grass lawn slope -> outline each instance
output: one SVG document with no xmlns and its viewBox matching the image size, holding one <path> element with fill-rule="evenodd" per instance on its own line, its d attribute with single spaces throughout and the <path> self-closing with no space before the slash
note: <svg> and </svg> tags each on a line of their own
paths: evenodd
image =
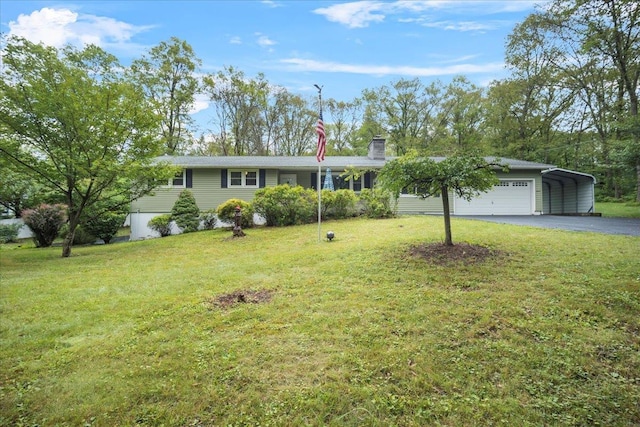
<svg viewBox="0 0 640 427">
<path fill-rule="evenodd" d="M 640 238 L 559 231 L 453 219 L 453 239 L 475 253 L 473 257 L 437 258 L 429 248 L 443 239 L 442 217 L 409 216 L 386 220 L 353 220 L 323 223 L 323 231 L 335 231 L 335 241 L 317 243 L 317 226 L 249 229 L 245 238 L 230 239 L 231 231 L 216 230 L 144 241 L 74 248 L 71 258 L 60 258 L 60 248 L 37 249 L 4 244 L 0 249 L 0 425 L 295 426 L 441 426 L 640 425 Z"/>
</svg>

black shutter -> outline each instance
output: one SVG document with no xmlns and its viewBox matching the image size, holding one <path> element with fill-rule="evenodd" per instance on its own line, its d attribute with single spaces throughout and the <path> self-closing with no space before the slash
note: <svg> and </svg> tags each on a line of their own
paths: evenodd
<svg viewBox="0 0 640 427">
<path fill-rule="evenodd" d="M 227 169 L 221 169 L 221 188 L 226 188 L 228 187 L 227 182 L 228 174 Z"/>
<path fill-rule="evenodd" d="M 315 173 L 311 173 L 311 183 L 310 187 L 315 190 L 317 190 L 317 173 L 313 172 Z"/>
<path fill-rule="evenodd" d="M 193 170 L 191 169 L 186 169 L 186 188 L 192 188 L 193 186 Z"/>
<path fill-rule="evenodd" d="M 370 172 L 366 172 L 364 175 L 364 188 L 372 188 L 371 183 L 371 174 Z"/>
<path fill-rule="evenodd" d="M 266 170 L 264 169 L 259 169 L 259 188 L 264 188 L 266 185 Z"/>
</svg>

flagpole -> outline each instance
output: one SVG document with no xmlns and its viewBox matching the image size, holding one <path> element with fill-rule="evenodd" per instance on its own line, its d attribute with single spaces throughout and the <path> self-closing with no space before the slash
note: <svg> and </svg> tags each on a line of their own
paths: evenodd
<svg viewBox="0 0 640 427">
<path fill-rule="evenodd" d="M 321 141 L 321 136 L 319 132 L 318 149 L 316 157 L 318 161 L 317 188 L 318 205 L 317 209 L 318 223 L 318 243 L 322 242 L 321 241 L 321 163 L 324 158 L 324 147 L 320 151 L 320 143 L 325 144 L 326 142 Z M 322 122 L 322 99 L 321 95 L 322 87 L 316 84 L 314 84 L 318 91 L 319 106 L 319 110 L 318 133 L 320 130 L 320 125 L 322 125 L 322 137 L 324 137 L 324 126 Z"/>
<path fill-rule="evenodd" d="M 318 167 L 317 183 L 318 203 L 318 243 L 322 242 L 321 241 L 321 165 L 319 162 Z"/>
</svg>

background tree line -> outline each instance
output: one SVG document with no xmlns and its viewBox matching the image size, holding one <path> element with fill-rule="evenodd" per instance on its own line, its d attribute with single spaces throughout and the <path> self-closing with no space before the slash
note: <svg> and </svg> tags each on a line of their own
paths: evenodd
<svg viewBox="0 0 640 427">
<path fill-rule="evenodd" d="M 476 86 L 465 76 L 456 76 L 447 84 L 437 80 L 426 85 L 422 80 L 401 78 L 380 87 L 363 90 L 361 96 L 349 101 L 328 99 L 323 103 L 329 155 L 364 155 L 371 137 L 384 134 L 391 154 L 400 156 L 414 149 L 431 156 L 469 151 L 552 164 L 593 174 L 598 178 L 599 196 L 640 200 L 640 122 L 638 115 L 638 80 L 640 76 L 640 6 L 633 0 L 555 0 L 518 24 L 506 41 L 506 63 L 511 76 L 491 83 L 487 88 Z M 232 155 L 305 155 L 315 151 L 314 129 L 318 108 L 316 97 L 302 97 L 269 83 L 263 74 L 252 77 L 233 67 L 197 79 L 199 61 L 187 43 L 173 39 L 155 48 L 132 68 L 132 75 L 152 95 L 165 124 L 162 129 L 167 154 Z M 206 96 L 212 106 L 208 129 L 195 129 L 188 115 L 197 95 Z"/>
<path fill-rule="evenodd" d="M 154 190 L 144 184 L 172 172 L 166 168 L 148 168 L 153 158 L 160 154 L 235 155 L 303 155 L 315 152 L 316 97 L 303 97 L 271 83 L 261 73 L 251 78 L 231 65 L 216 73 L 202 74 L 200 60 L 187 42 L 176 38 L 160 43 L 127 67 L 103 49 L 90 45 L 80 50 L 70 46 L 59 50 L 3 35 L 3 61 L 0 85 L 0 202 L 17 213 L 43 195 L 69 206 L 69 223 L 76 226 L 89 208 L 110 199 L 117 207 Z M 638 114 L 638 81 L 640 77 L 640 5 L 634 0 L 553 0 L 518 24 L 506 42 L 506 62 L 511 75 L 484 88 L 471 83 L 466 76 L 456 76 L 449 84 L 402 78 L 380 87 L 367 89 L 353 101 L 326 99 L 324 105 L 328 155 L 363 155 L 372 136 L 385 135 L 391 154 L 400 156 L 414 149 L 427 156 L 470 152 L 542 162 L 594 174 L 598 179 L 599 196 L 640 199 L 640 121 Z M 190 116 L 200 96 L 207 98 L 211 112 L 205 129 L 198 128 Z"/>
</svg>

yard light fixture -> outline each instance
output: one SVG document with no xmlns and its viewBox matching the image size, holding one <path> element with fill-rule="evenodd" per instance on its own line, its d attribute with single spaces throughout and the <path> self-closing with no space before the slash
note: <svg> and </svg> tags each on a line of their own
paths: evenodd
<svg viewBox="0 0 640 427">
<path fill-rule="evenodd" d="M 333 231 L 328 231 L 326 235 L 328 241 L 332 241 L 335 236 Z"/>
</svg>

